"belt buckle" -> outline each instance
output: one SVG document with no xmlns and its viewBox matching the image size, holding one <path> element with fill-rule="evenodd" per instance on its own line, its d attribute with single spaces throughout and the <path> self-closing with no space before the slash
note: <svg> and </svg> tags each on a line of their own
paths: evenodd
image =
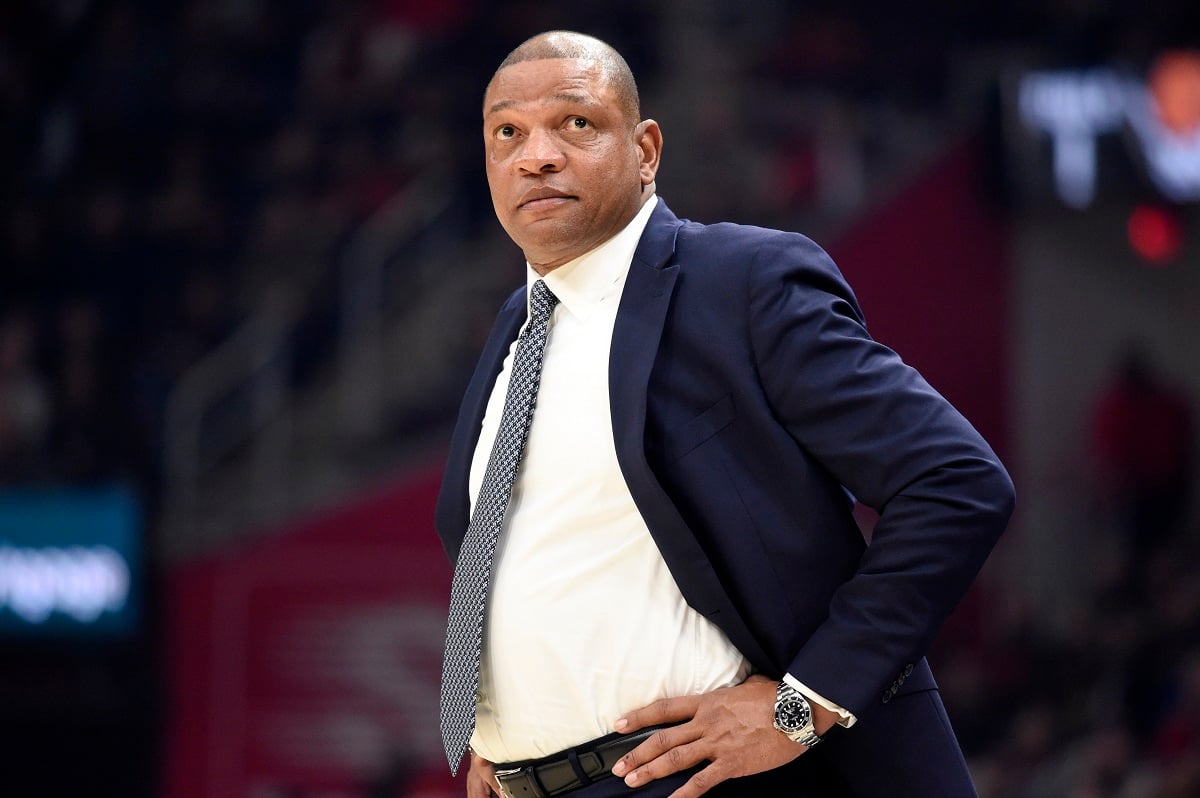
<svg viewBox="0 0 1200 798">
<path fill-rule="evenodd" d="M 494 774 L 499 782 L 504 798 L 549 798 L 542 789 L 533 773 L 534 768 L 531 766 L 494 770 Z M 521 789 L 519 793 L 515 790 L 519 785 Z"/>
</svg>

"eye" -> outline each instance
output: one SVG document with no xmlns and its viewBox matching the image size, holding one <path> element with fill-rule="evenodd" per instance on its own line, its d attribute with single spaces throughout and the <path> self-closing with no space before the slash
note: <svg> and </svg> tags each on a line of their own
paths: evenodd
<svg viewBox="0 0 1200 798">
<path fill-rule="evenodd" d="M 494 135 L 497 139 L 504 140 L 512 139 L 516 134 L 516 130 L 514 126 L 506 124 L 497 128 Z"/>
<path fill-rule="evenodd" d="M 574 116 L 569 119 L 569 125 L 572 130 L 584 130 L 590 127 L 590 124 L 588 120 L 579 116 Z"/>
</svg>

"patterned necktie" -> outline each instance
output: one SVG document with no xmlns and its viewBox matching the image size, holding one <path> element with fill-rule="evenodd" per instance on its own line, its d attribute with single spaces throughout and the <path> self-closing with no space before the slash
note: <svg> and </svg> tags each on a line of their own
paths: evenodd
<svg viewBox="0 0 1200 798">
<path fill-rule="evenodd" d="M 559 299 L 538 279 L 530 291 L 530 321 L 520 336 L 513 362 L 502 415 L 479 494 L 456 565 L 452 586 L 441 694 L 441 731 L 451 770 L 455 775 L 474 729 L 483 626 L 494 552 L 529 432 L 537 392 L 550 317 Z"/>
</svg>

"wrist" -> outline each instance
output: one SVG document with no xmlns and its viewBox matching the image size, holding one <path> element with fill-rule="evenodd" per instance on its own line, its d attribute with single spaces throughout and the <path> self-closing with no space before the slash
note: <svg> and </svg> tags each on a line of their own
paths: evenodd
<svg viewBox="0 0 1200 798">
<path fill-rule="evenodd" d="M 822 741 L 814 722 L 813 706 L 804 694 L 786 681 L 781 681 L 777 684 L 773 724 L 775 728 L 794 742 L 810 748 Z"/>
<path fill-rule="evenodd" d="M 809 702 L 812 714 L 814 727 L 817 734 L 822 737 L 837 724 L 840 719 L 839 714 L 813 701 Z"/>
</svg>

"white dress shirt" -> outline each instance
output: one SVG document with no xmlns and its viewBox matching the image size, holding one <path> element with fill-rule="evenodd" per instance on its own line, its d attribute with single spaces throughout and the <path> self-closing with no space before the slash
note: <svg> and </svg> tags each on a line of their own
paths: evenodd
<svg viewBox="0 0 1200 798">
<path fill-rule="evenodd" d="M 541 277 L 560 301 L 552 317 L 533 422 L 494 560 L 490 603 L 485 628 L 476 726 L 471 749 L 491 762 L 511 762 L 545 756 L 613 732 L 612 725 L 622 714 L 668 696 L 702 693 L 743 681 L 750 664 L 719 629 L 687 605 L 633 501 L 618 464 L 612 432 L 608 385 L 609 350 L 618 306 L 634 251 L 658 198 L 652 196 L 625 229 L 595 249 Z M 515 347 L 513 342 L 491 394 L 470 472 L 469 491 L 473 508 L 501 416 Z M 540 276 L 527 266 L 529 284 Z"/>
</svg>

